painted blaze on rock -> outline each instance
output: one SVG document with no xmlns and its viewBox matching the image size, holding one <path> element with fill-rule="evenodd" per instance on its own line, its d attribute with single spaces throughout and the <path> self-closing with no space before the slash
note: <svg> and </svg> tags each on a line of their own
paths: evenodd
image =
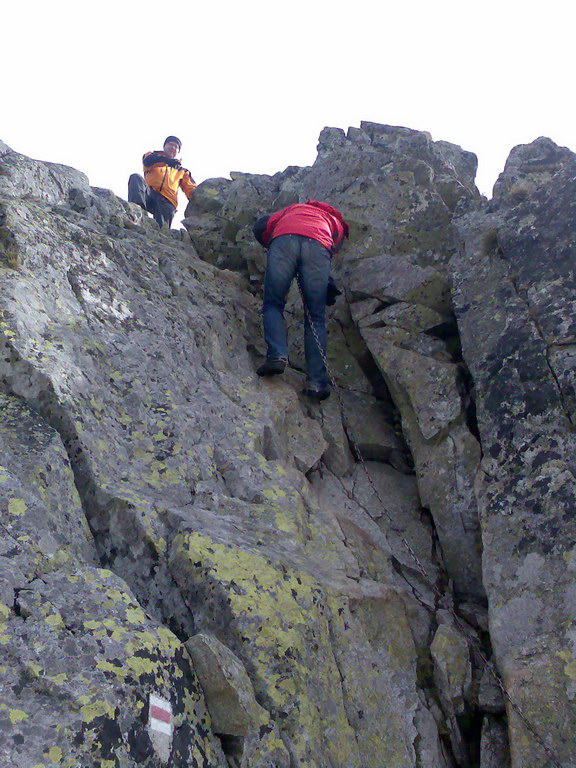
<svg viewBox="0 0 576 768">
<path fill-rule="evenodd" d="M 170 702 L 154 694 L 149 694 L 149 703 L 148 730 L 156 753 L 162 761 L 168 761 L 171 752 L 173 732 L 172 709 Z"/>
</svg>

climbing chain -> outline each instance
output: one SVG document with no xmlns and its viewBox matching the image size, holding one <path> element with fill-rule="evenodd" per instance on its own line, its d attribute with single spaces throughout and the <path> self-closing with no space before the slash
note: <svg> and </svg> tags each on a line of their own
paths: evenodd
<svg viewBox="0 0 576 768">
<path fill-rule="evenodd" d="M 345 426 L 346 434 L 361 465 L 370 486 L 389 522 L 392 530 L 396 533 L 415 564 L 417 570 L 423 578 L 428 587 L 433 591 L 441 605 L 448 610 L 454 620 L 455 624 L 465 637 L 470 637 L 460 618 L 451 604 L 440 591 L 434 580 L 430 577 L 411 546 L 401 531 L 396 527 L 391 513 L 386 506 L 382 497 L 368 469 L 366 462 L 350 428 Z M 519 705 L 511 697 L 495 669 L 495 665 L 488 659 L 482 650 L 479 637 L 471 636 L 478 657 L 489 671 L 505 699 L 520 719 L 527 730 L 544 751 L 550 761 L 541 768 L 563 768 L 553 752 L 527 718 Z M 299 273 L 297 280 L 306 317 L 321 355 L 330 383 L 337 399 L 342 418 L 342 424 L 346 424 L 344 403 L 338 386 L 331 371 L 327 358 L 305 300 Z M 369 511 L 368 515 L 374 519 Z M 412 586 L 416 594 L 418 591 Z M 426 601 L 420 600 L 425 605 Z"/>
</svg>

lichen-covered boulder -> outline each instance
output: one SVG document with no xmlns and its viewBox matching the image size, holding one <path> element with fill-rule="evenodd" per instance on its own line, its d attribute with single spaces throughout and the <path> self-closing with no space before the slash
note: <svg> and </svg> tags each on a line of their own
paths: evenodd
<svg viewBox="0 0 576 768">
<path fill-rule="evenodd" d="M 244 768 L 266 768 L 273 765 L 279 768 L 289 768 L 290 757 L 268 712 L 257 703 L 251 681 L 241 661 L 225 646 L 213 636 L 198 632 L 187 641 L 186 646 L 191 656 L 203 690 L 211 717 L 213 729 L 232 746 L 236 742 L 236 754 L 231 754 L 233 748 L 229 750 L 228 761 Z"/>
<path fill-rule="evenodd" d="M 184 646 L 169 629 L 149 619 L 125 582 L 109 570 L 99 568 L 96 551 L 74 482 L 74 476 L 59 434 L 15 396 L 0 394 L 0 501 L 2 505 L 0 564 L 0 644 L 2 651 L 0 673 L 5 694 L 0 705 L 0 755 L 4 764 L 22 768 L 32 765 L 116 765 L 137 766 L 162 757 L 155 749 L 147 715 L 150 695 L 160 695 L 172 704 L 170 747 L 173 763 L 225 767 L 219 742 L 211 735 L 210 720 L 203 703 L 202 693 Z"/>
</svg>

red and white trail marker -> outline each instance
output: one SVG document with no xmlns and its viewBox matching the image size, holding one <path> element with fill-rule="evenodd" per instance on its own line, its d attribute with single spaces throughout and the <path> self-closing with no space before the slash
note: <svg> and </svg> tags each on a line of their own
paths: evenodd
<svg viewBox="0 0 576 768">
<path fill-rule="evenodd" d="M 172 734 L 172 708 L 169 702 L 155 695 L 150 694 L 149 699 L 149 722 L 150 728 L 171 736 Z"/>
<path fill-rule="evenodd" d="M 170 754 L 173 731 L 173 718 L 172 707 L 170 702 L 154 694 L 149 694 L 149 717 L 148 722 L 149 734 L 155 749 L 159 757 L 163 760 L 167 760 Z"/>
</svg>

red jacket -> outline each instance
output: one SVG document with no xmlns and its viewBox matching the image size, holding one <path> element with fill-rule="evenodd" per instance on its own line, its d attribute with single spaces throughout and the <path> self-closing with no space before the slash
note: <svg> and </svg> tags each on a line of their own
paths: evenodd
<svg viewBox="0 0 576 768">
<path fill-rule="evenodd" d="M 306 236 L 317 240 L 331 253 L 335 252 L 342 241 L 348 234 L 348 226 L 340 211 L 327 203 L 313 200 L 309 200 L 305 203 L 299 203 L 288 206 L 269 216 L 260 240 L 267 247 L 271 240 L 279 236 L 289 234 L 296 234 Z"/>
</svg>

